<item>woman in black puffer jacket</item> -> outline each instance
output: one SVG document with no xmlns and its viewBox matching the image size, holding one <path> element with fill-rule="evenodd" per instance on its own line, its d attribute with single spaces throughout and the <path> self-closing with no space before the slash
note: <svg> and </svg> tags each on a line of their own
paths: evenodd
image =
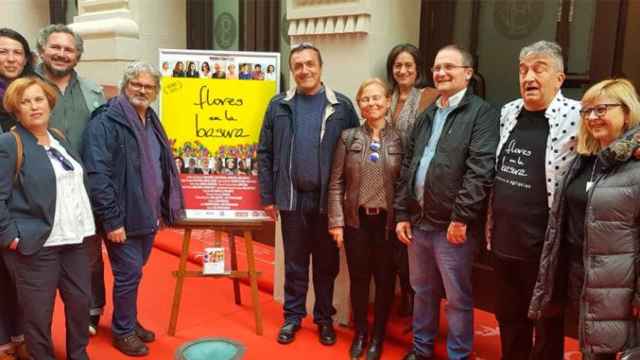
<svg viewBox="0 0 640 360">
<path fill-rule="evenodd" d="M 640 263 L 640 161 L 635 160 L 631 154 L 640 146 L 640 140 L 633 135 L 639 131 L 640 105 L 636 91 L 629 81 L 622 79 L 601 81 L 588 90 L 583 97 L 577 151 L 579 155 L 571 166 L 562 184 L 562 191 L 555 201 L 550 213 L 549 225 L 543 250 L 539 275 L 530 307 L 530 317 L 539 318 L 547 312 L 557 310 L 552 299 L 567 298 L 570 310 L 579 311 L 579 333 L 581 350 L 585 359 L 615 359 L 616 353 L 638 345 L 640 334 L 636 334 L 636 323 L 640 310 Z"/>
</svg>

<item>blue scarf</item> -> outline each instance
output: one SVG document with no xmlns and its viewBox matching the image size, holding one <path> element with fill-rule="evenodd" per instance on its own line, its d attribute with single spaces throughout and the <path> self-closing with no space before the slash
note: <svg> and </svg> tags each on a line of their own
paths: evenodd
<svg viewBox="0 0 640 360">
<path fill-rule="evenodd" d="M 173 225 L 183 215 L 184 203 L 181 185 L 167 136 L 154 109 L 148 108 L 145 121 L 150 121 L 161 147 L 161 166 L 163 179 L 157 179 L 152 165 L 155 161 L 151 155 L 151 148 L 146 136 L 144 129 L 136 111 L 124 95 L 120 94 L 113 101 L 113 105 L 117 106 L 125 115 L 128 123 L 134 131 L 141 160 L 140 161 L 143 190 L 146 199 L 156 215 L 169 225 Z M 157 191 L 161 181 L 164 185 L 164 189 L 161 194 Z"/>
</svg>

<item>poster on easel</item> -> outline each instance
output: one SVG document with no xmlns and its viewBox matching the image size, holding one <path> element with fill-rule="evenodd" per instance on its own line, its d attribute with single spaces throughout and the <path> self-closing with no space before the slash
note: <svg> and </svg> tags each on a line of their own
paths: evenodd
<svg viewBox="0 0 640 360">
<path fill-rule="evenodd" d="M 269 219 L 262 209 L 259 196 L 256 154 L 262 122 L 270 99 L 279 92 L 280 53 L 159 49 L 159 67 L 161 71 L 160 117 L 172 146 L 173 152 L 180 175 L 185 197 L 186 219 L 193 220 L 263 221 Z"/>
</svg>

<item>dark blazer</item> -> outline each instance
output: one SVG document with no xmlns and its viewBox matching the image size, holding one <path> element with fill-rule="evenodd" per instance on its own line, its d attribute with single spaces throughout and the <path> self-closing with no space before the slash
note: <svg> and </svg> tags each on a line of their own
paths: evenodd
<svg viewBox="0 0 640 360">
<path fill-rule="evenodd" d="M 14 179 L 17 151 L 15 138 L 10 133 L 0 134 L 0 191 L 0 245 L 4 248 L 8 247 L 15 238 L 20 238 L 17 250 L 24 255 L 31 255 L 40 250 L 48 238 L 53 225 L 56 203 L 56 183 L 55 174 L 49 158 L 44 148 L 37 144 L 37 139 L 28 131 L 18 124 L 16 129 L 21 138 L 24 148 L 22 164 L 17 181 L 14 185 Z M 52 136 L 57 139 L 70 155 L 80 163 L 79 156 L 74 152 L 66 139 L 59 138 L 56 133 L 52 132 Z"/>
</svg>

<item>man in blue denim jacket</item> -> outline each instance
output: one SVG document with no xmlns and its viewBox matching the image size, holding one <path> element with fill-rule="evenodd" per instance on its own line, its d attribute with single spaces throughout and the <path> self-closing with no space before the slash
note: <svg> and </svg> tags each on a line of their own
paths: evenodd
<svg viewBox="0 0 640 360">
<path fill-rule="evenodd" d="M 310 44 L 304 43 L 292 49 L 289 59 L 289 65 L 297 86 L 286 93 L 276 95 L 269 104 L 262 127 L 258 151 L 260 194 L 262 203 L 268 213 L 275 217 L 278 210 L 281 215 L 285 262 L 285 286 L 284 313 L 285 321 L 278 335 L 278 343 L 285 344 L 292 342 L 306 312 L 305 306 L 308 287 L 309 259 L 313 256 L 313 281 L 316 298 L 314 309 L 314 321 L 318 326 L 320 342 L 325 345 L 334 345 L 336 339 L 331 319 L 336 312 L 332 304 L 334 281 L 339 269 L 338 249 L 327 232 L 327 188 L 335 145 L 342 131 L 359 125 L 359 120 L 351 102 L 346 96 L 333 91 L 321 82 L 322 60 L 319 50 Z"/>
</svg>

